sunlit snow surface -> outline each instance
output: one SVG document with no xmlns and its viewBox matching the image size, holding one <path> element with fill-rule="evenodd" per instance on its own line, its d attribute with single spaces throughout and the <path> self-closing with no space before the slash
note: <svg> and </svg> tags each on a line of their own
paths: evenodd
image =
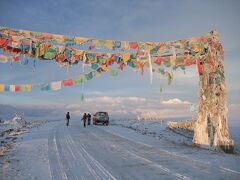
<svg viewBox="0 0 240 180">
<path fill-rule="evenodd" d="M 88 126 L 84 128 L 80 119 L 74 119 L 70 121 L 70 126 L 67 127 L 64 120 L 55 121 L 51 121 L 35 128 L 28 129 L 28 132 L 18 136 L 17 141 L 13 143 L 13 147 L 5 156 L 1 157 L 1 161 L 8 160 L 8 164 L 2 165 L 0 174 L 3 179 L 222 179 L 240 179 L 240 159 L 239 154 L 230 155 L 225 153 L 202 149 L 192 146 L 190 137 L 184 134 L 175 133 L 165 128 L 167 122 L 151 121 L 121 120 L 111 121 L 110 126 Z"/>
</svg>

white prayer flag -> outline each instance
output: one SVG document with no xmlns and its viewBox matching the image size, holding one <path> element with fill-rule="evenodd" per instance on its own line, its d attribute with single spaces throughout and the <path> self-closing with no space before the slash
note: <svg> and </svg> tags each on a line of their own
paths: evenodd
<svg viewBox="0 0 240 180">
<path fill-rule="evenodd" d="M 57 82 L 52 82 L 51 85 L 51 89 L 55 91 L 62 89 L 61 88 L 61 81 L 55 81 Z"/>
</svg>

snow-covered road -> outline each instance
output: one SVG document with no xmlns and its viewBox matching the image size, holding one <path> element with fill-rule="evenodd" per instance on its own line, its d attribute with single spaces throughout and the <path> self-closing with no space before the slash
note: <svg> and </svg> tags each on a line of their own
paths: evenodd
<svg viewBox="0 0 240 180">
<path fill-rule="evenodd" d="M 184 156 L 162 149 L 158 146 L 150 145 L 143 142 L 132 139 L 116 133 L 114 131 L 111 127 L 104 127 L 88 126 L 87 128 L 83 128 L 80 123 L 75 123 L 68 127 L 62 126 L 57 126 L 50 133 L 48 140 L 48 152 L 51 178 L 54 179 L 133 179 L 204 179 L 239 179 L 240 175 L 237 171 L 231 171 L 216 164 L 209 163 Z M 180 145 L 168 143 L 167 145 L 173 148 Z M 190 149 L 188 147 L 183 147 L 182 148 Z M 196 148 L 194 153 L 197 153 Z"/>
<path fill-rule="evenodd" d="M 71 180 L 80 179 L 85 179 L 89 180 L 94 179 L 145 179 L 240 179 L 240 160 L 239 155 L 229 155 L 172 142 L 165 139 L 159 139 L 140 134 L 130 129 L 118 126 L 87 126 L 85 129 L 79 121 L 73 120 L 68 127 L 61 122 L 49 124 L 34 130 L 28 134 L 23 135 L 22 140 L 16 144 L 11 156 L 9 167 L 2 170 L 2 175 L 0 179 L 51 179 L 56 180 L 67 179 Z"/>
</svg>

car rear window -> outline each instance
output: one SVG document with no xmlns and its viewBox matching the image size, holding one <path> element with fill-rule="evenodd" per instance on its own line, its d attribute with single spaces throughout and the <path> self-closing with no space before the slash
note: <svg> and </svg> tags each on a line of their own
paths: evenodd
<svg viewBox="0 0 240 180">
<path fill-rule="evenodd" d="M 100 116 L 107 116 L 109 115 L 105 112 L 98 112 L 97 114 Z"/>
</svg>

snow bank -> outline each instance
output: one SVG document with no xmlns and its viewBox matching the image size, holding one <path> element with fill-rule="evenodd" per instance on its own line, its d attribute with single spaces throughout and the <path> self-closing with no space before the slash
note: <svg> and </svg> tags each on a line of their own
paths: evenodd
<svg viewBox="0 0 240 180">
<path fill-rule="evenodd" d="M 18 114 L 15 114 L 15 117 L 9 120 L 2 121 L 0 124 L 0 156 L 2 156 L 12 147 L 12 143 L 13 143 L 17 140 L 17 136 L 29 131 L 30 128 L 37 127 L 50 121 L 45 120 L 41 121 L 33 121 L 27 122 L 23 117 Z"/>
</svg>

